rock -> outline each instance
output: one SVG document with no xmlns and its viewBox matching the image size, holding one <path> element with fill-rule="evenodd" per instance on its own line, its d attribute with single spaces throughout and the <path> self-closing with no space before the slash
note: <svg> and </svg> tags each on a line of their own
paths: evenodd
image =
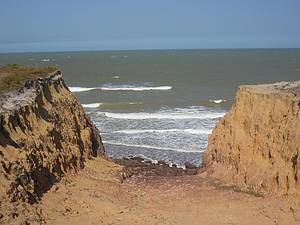
<svg viewBox="0 0 300 225">
<path fill-rule="evenodd" d="M 176 176 L 189 175 L 193 175 L 197 174 L 198 168 L 191 164 L 188 164 L 189 169 L 183 170 L 182 168 L 178 168 L 174 163 L 171 168 L 166 162 L 162 160 L 157 163 L 158 164 L 153 163 L 150 161 L 145 161 L 143 158 L 139 157 L 133 157 L 129 158 L 117 159 L 112 159 L 114 162 L 123 166 L 124 166 L 124 170 L 120 175 L 120 177 L 121 181 L 122 181 L 131 177 L 135 175 L 136 176 Z"/>
<path fill-rule="evenodd" d="M 90 119 L 85 113 L 82 107 L 76 98 L 69 90 L 65 84 L 60 72 L 55 72 L 43 77 L 32 80 L 26 82 L 24 87 L 8 93 L 1 94 L 0 99 L 0 172 L 1 188 L 0 199 L 4 198 L 8 194 L 10 199 L 14 201 L 26 201 L 32 204 L 55 183 L 61 179 L 68 171 L 77 171 L 83 167 L 85 160 L 91 157 L 104 156 L 104 149 L 99 132 Z"/>
<path fill-rule="evenodd" d="M 185 165 L 185 174 L 190 175 L 196 175 L 198 172 L 199 167 L 198 169 L 198 167 L 188 162 L 186 162 Z"/>
<path fill-rule="evenodd" d="M 141 162 L 145 160 L 143 158 L 138 156 L 134 156 L 133 158 L 132 156 L 132 160 L 137 160 L 135 161 Z"/>
<path fill-rule="evenodd" d="M 188 162 L 185 163 L 185 168 L 188 169 L 197 169 L 197 166 L 194 165 Z"/>
<path fill-rule="evenodd" d="M 157 164 L 159 165 L 163 165 L 164 166 L 169 165 L 163 160 L 159 160 Z"/>
<path fill-rule="evenodd" d="M 300 194 L 300 110 L 299 106 L 300 98 L 300 81 L 295 82 L 282 82 L 274 84 L 262 85 L 249 85 L 241 86 L 237 92 L 235 102 L 230 111 L 217 124 L 209 138 L 207 151 L 204 156 L 204 164 L 208 171 L 211 171 L 211 175 L 224 181 L 240 187 L 245 187 L 255 192 L 272 193 L 283 195 Z"/>
<path fill-rule="evenodd" d="M 149 164 L 149 165 L 153 163 L 149 160 L 145 160 L 144 162 L 145 164 Z"/>
<path fill-rule="evenodd" d="M 10 216 L 14 219 L 18 217 L 20 215 L 18 213 L 14 212 L 12 212 Z"/>
<path fill-rule="evenodd" d="M 29 225 L 31 224 L 27 221 L 23 221 L 23 223 L 22 221 L 20 225 Z"/>
</svg>

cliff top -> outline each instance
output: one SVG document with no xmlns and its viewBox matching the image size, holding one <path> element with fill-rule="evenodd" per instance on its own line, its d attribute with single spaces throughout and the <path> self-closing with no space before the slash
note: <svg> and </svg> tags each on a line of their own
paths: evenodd
<svg viewBox="0 0 300 225">
<path fill-rule="evenodd" d="M 36 85 L 38 85 L 42 82 L 53 81 L 61 78 L 61 72 L 53 67 L 35 67 L 25 66 L 14 64 L 10 64 L 0 68 L 0 114 L 8 111 L 12 111 L 18 108 L 18 107 L 26 105 L 33 101 L 36 94 Z"/>
<path fill-rule="evenodd" d="M 241 85 L 240 88 L 243 89 L 243 88 L 250 89 L 253 91 L 257 92 L 255 93 L 270 94 L 286 94 L 291 95 L 295 97 L 300 98 L 300 80 L 296 81 L 288 81 L 290 82 L 283 81 L 271 84 L 267 84 L 251 85 Z"/>
<path fill-rule="evenodd" d="M 14 64 L 10 64 L 0 67 L 0 94 L 16 89 L 23 86 L 26 81 L 39 77 L 43 77 L 57 70 L 57 68 L 53 67 L 38 67 L 26 66 Z"/>
</svg>

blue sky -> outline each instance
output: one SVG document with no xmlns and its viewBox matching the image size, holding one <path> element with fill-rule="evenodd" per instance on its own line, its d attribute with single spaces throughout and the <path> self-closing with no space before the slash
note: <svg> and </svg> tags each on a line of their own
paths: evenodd
<svg viewBox="0 0 300 225">
<path fill-rule="evenodd" d="M 101 50 L 187 48 L 255 48 L 300 47 L 300 0 L 294 0 L 172 0 L 54 0 L 21 0 L 0 0 L 0 52 L 43 51 Z"/>
</svg>

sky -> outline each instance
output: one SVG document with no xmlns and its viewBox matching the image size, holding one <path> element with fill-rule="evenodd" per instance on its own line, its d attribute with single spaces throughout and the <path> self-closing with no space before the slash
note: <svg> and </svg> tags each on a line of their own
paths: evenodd
<svg viewBox="0 0 300 225">
<path fill-rule="evenodd" d="M 155 0 L 31 0 L 0 0 L 0 52 L 24 52 L 57 51 L 100 50 L 162 49 L 217 48 L 300 48 L 300 0 Z"/>
</svg>

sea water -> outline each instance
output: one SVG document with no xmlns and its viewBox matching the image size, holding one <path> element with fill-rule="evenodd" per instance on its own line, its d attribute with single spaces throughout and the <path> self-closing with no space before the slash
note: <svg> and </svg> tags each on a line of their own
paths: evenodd
<svg viewBox="0 0 300 225">
<path fill-rule="evenodd" d="M 182 165 L 186 162 L 201 164 L 201 154 L 207 146 L 208 136 L 218 121 L 230 108 L 234 101 L 234 96 L 239 84 L 248 84 L 267 83 L 285 80 L 295 80 L 300 79 L 300 49 L 236 49 L 234 50 L 167 50 L 80 52 L 45 53 L 28 53 L 0 54 L 0 64 L 15 63 L 42 66 L 58 66 L 63 72 L 64 78 L 70 89 L 78 98 L 86 111 L 100 131 L 107 154 L 114 157 L 120 157 L 132 155 L 138 155 L 151 160 L 161 160 Z"/>
</svg>

